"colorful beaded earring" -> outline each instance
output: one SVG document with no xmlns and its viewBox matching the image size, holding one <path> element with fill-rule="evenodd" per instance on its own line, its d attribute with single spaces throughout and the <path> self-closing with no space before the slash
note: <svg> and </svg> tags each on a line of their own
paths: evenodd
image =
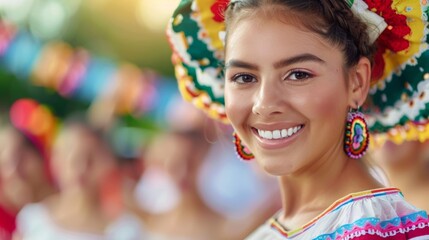
<svg viewBox="0 0 429 240">
<path fill-rule="evenodd" d="M 345 138 L 344 150 L 348 156 L 354 159 L 358 159 L 362 157 L 365 153 L 368 147 L 369 143 L 369 138 L 368 127 L 365 119 L 363 113 L 359 111 L 359 106 L 357 109 L 353 109 L 348 112 L 346 127 Z"/>
<path fill-rule="evenodd" d="M 238 135 L 239 134 L 233 133 L 235 149 L 238 156 L 240 158 L 243 160 L 248 161 L 254 159 L 254 156 L 247 147 L 243 145 L 241 140 Z"/>
</svg>

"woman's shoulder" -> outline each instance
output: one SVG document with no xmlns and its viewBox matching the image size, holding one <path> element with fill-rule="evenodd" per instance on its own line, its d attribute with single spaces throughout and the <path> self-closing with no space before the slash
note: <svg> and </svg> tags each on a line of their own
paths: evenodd
<svg viewBox="0 0 429 240">
<path fill-rule="evenodd" d="M 38 220 L 45 219 L 48 214 L 47 206 L 43 203 L 31 203 L 26 205 L 18 212 L 17 217 L 17 222 L 27 222 L 33 220 L 31 219 Z"/>
<path fill-rule="evenodd" d="M 51 232 L 54 227 L 50 218 L 47 207 L 44 203 L 32 203 L 24 206 L 20 211 L 17 216 L 16 223 L 17 228 L 16 229 L 17 234 L 24 239 L 28 239 L 30 236 L 35 239 L 39 239 L 38 236 L 41 235 L 45 236 L 47 233 Z"/>
<path fill-rule="evenodd" d="M 407 216 L 418 215 L 427 215 L 424 211 L 415 207 L 406 200 L 400 190 L 396 188 L 382 188 L 378 189 L 374 189 L 350 194 L 338 200 L 326 211 L 326 215 L 331 215 L 340 221 L 337 216 L 346 214 L 352 217 L 351 219 L 357 220 L 358 219 L 375 218 L 381 221 L 397 218 L 406 218 Z"/>
<path fill-rule="evenodd" d="M 429 240 L 429 219 L 427 213 L 407 202 L 399 189 L 393 188 L 384 188 L 365 191 L 351 194 L 340 200 L 334 203 L 331 210 L 325 216 L 321 217 L 317 224 L 321 228 L 325 229 L 324 234 L 319 235 L 318 239 L 324 239 L 353 236 L 375 235 L 382 238 L 386 238 L 390 236 L 402 236 L 409 240 L 410 237 L 425 236 Z"/>
<path fill-rule="evenodd" d="M 280 239 L 285 239 L 292 237 L 295 239 L 345 239 L 353 237 L 353 239 L 360 239 L 359 236 L 367 239 L 369 235 L 382 239 L 394 236 L 403 237 L 400 239 L 407 239 L 420 236 L 429 239 L 429 219 L 427 213 L 415 207 L 406 201 L 400 191 L 394 188 L 383 188 L 354 193 L 348 195 L 335 202 L 321 214 L 300 228 L 290 231 L 282 227 L 275 217 L 272 218 L 259 228 L 251 235 L 246 239 L 263 239 L 267 238 L 275 240 Z"/>
<path fill-rule="evenodd" d="M 57 199 L 57 196 L 53 195 L 55 196 L 51 196 L 40 202 L 31 203 L 27 204 L 18 212 L 17 217 L 17 223 L 22 222 L 30 222 L 35 221 L 41 223 L 49 220 L 51 211 L 52 205 L 54 205 Z"/>
<path fill-rule="evenodd" d="M 144 239 L 145 233 L 145 229 L 143 223 L 133 213 L 123 213 L 110 223 L 107 229 L 106 234 L 108 237 L 108 239 L 120 240 L 124 239 L 125 240 L 133 240 Z"/>
</svg>

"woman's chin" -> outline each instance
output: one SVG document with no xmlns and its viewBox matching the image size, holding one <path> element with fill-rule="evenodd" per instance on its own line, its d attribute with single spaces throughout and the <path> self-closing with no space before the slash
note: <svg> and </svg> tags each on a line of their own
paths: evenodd
<svg viewBox="0 0 429 240">
<path fill-rule="evenodd" d="M 257 160 L 262 169 L 267 173 L 274 176 L 283 176 L 287 175 L 292 174 L 296 171 L 295 167 L 293 164 L 289 164 L 283 159 L 276 159 L 266 158 L 263 160 Z"/>
</svg>

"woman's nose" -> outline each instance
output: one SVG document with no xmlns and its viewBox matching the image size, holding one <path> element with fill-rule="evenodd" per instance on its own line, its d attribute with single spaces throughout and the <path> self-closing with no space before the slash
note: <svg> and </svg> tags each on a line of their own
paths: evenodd
<svg viewBox="0 0 429 240">
<path fill-rule="evenodd" d="M 272 82 L 268 82 L 266 83 L 261 83 L 259 90 L 256 93 L 254 97 L 254 103 L 252 108 L 252 112 L 257 115 L 265 116 L 269 116 L 275 114 L 281 114 L 284 110 L 283 111 L 284 105 L 284 94 L 282 94 L 281 87 L 276 84 Z"/>
</svg>

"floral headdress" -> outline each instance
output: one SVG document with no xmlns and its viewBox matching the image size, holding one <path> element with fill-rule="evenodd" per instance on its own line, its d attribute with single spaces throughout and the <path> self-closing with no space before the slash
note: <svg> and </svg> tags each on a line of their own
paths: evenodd
<svg viewBox="0 0 429 240">
<path fill-rule="evenodd" d="M 50 166 L 50 151 L 59 126 L 57 119 L 47 107 L 32 99 L 22 98 L 13 103 L 10 109 L 10 119 L 12 126 L 20 132 L 27 139 L 32 143 L 44 160 L 44 167 L 46 175 L 51 182 L 53 182 L 53 178 Z"/>
<path fill-rule="evenodd" d="M 429 139 L 429 32 L 428 22 L 429 6 L 428 0 L 388 0 L 384 1 L 372 0 L 345 0 L 355 14 L 368 24 L 370 39 L 374 41 L 378 48 L 375 57 L 370 93 L 365 109 L 370 129 L 374 136 L 375 144 L 390 140 L 398 144 L 406 140 L 417 140 L 424 141 Z M 224 106 L 224 82 L 221 63 L 224 57 L 224 46 L 221 34 L 225 31 L 224 12 L 230 0 L 182 0 L 171 19 L 167 29 L 167 33 L 173 52 L 172 58 L 181 93 L 185 99 L 194 103 L 197 107 L 202 109 L 212 117 L 228 124 Z"/>
</svg>

